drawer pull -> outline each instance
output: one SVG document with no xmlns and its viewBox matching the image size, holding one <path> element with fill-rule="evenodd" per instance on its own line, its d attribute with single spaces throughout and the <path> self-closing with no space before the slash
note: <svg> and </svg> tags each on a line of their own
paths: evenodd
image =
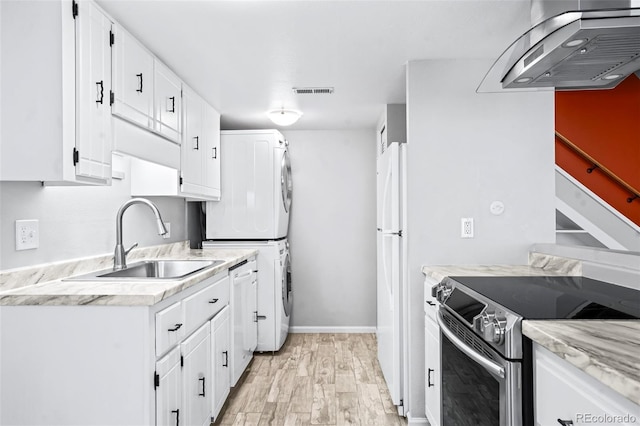
<svg viewBox="0 0 640 426">
<path fill-rule="evenodd" d="M 431 373 L 435 371 L 434 369 L 430 369 L 429 367 L 427 377 L 428 387 L 436 386 L 432 383 L 431 382 Z"/>
<path fill-rule="evenodd" d="M 179 411 L 181 410 L 177 409 L 176 410 L 172 410 L 171 413 L 175 413 L 176 415 L 176 426 L 179 426 Z"/>
<path fill-rule="evenodd" d="M 564 426 L 574 425 L 572 424 L 574 424 L 572 420 L 567 420 L 557 419 L 558 423 Z"/>
<path fill-rule="evenodd" d="M 183 324 L 179 323 L 178 324 L 174 324 L 176 325 L 172 328 L 169 328 L 168 331 L 170 332 L 174 332 L 181 328 Z"/>
<path fill-rule="evenodd" d="M 207 303 L 213 304 L 217 303 L 219 299 L 217 298 L 215 298 L 211 300 Z"/>
<path fill-rule="evenodd" d="M 205 388 L 206 390 L 205 383 L 205 377 L 203 377 L 197 380 L 202 381 L 202 393 L 200 393 L 197 395 L 204 397 L 205 397 Z"/>
<path fill-rule="evenodd" d="M 222 366 L 224 367 L 228 367 L 228 351 L 224 351 L 222 352 L 225 357 L 225 358 L 224 362 Z"/>
<path fill-rule="evenodd" d="M 143 75 L 141 72 L 140 74 L 136 74 L 136 78 L 137 76 L 139 79 L 139 86 L 137 90 L 136 88 L 136 92 L 141 93 L 143 92 Z"/>
<path fill-rule="evenodd" d="M 431 301 L 428 301 L 427 299 L 426 303 L 431 306 L 435 306 L 435 303 Z"/>
</svg>

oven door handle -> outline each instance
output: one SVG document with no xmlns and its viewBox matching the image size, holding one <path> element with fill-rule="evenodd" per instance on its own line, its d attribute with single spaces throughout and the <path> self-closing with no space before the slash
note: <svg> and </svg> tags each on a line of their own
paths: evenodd
<svg viewBox="0 0 640 426">
<path fill-rule="evenodd" d="M 477 363 L 494 375 L 501 378 L 505 378 L 505 368 L 491 360 L 484 357 L 468 346 L 453 333 L 448 328 L 444 322 L 441 313 L 438 313 L 437 317 L 437 321 L 442 333 L 448 338 L 451 343 Z"/>
</svg>

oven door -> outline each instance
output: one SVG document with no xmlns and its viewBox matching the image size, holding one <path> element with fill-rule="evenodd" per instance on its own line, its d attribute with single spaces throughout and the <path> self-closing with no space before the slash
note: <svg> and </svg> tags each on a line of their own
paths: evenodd
<svg viewBox="0 0 640 426">
<path fill-rule="evenodd" d="M 522 396 L 521 363 L 503 358 L 468 327 L 444 309 L 440 308 L 437 318 L 441 334 L 441 376 L 442 406 L 441 413 L 443 426 L 522 426 Z"/>
</svg>

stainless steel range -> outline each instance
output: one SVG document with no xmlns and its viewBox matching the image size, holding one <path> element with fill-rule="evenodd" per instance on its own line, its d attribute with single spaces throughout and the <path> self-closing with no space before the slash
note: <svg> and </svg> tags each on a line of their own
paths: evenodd
<svg viewBox="0 0 640 426">
<path fill-rule="evenodd" d="M 432 288 L 432 294 L 440 303 L 437 319 L 441 331 L 442 425 L 449 426 L 525 426 L 534 425 L 531 341 L 522 334 L 522 319 L 640 319 L 640 291 L 582 277 L 560 276 L 520 276 L 516 277 L 448 277 Z"/>
</svg>

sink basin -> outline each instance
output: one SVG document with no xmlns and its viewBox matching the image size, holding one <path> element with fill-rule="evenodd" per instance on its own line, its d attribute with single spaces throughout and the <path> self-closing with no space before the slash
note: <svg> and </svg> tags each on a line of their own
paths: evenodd
<svg viewBox="0 0 640 426">
<path fill-rule="evenodd" d="M 110 269 L 96 272 L 80 276 L 68 278 L 67 280 L 77 280 L 130 279 L 134 280 L 143 279 L 180 279 L 208 267 L 218 265 L 225 262 L 224 260 L 151 260 L 133 263 L 126 268 L 121 270 L 114 271 Z"/>
</svg>

